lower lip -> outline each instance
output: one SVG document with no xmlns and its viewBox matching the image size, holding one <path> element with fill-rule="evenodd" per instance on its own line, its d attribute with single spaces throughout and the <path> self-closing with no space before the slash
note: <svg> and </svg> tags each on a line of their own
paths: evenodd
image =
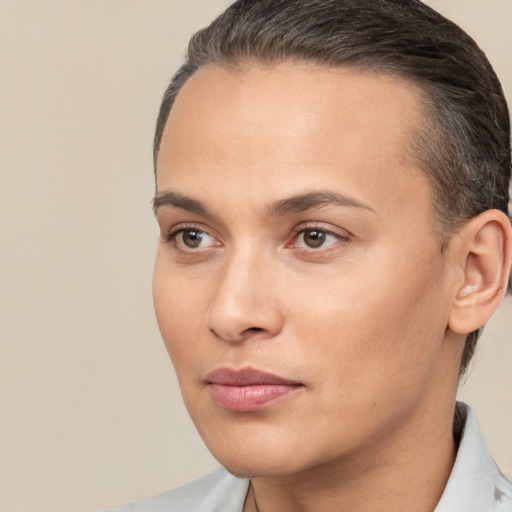
<svg viewBox="0 0 512 512">
<path fill-rule="evenodd" d="M 216 404 L 223 408 L 231 411 L 246 412 L 258 410 L 263 408 L 278 399 L 286 397 L 298 391 L 302 386 L 298 385 L 268 384 L 262 384 L 242 386 L 236 386 L 210 383 L 208 386 L 212 397 Z"/>
</svg>

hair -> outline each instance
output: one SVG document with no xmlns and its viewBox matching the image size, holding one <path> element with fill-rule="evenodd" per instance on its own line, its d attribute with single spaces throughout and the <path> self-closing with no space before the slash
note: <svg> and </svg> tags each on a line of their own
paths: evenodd
<svg viewBox="0 0 512 512">
<path fill-rule="evenodd" d="M 185 61 L 172 79 L 164 94 L 157 121 L 154 142 L 154 158 L 155 174 L 158 153 L 165 125 L 176 97 L 184 84 L 198 69 L 211 65 L 235 69 L 254 64 L 270 66 L 284 62 L 302 62 L 329 67 L 349 67 L 357 70 L 378 72 L 401 77 L 417 85 L 422 94 L 425 120 L 412 144 L 413 154 L 431 184 L 434 198 L 435 222 L 442 251 L 449 237 L 465 222 L 486 210 L 495 208 L 508 214 L 509 186 L 511 171 L 510 124 L 508 109 L 500 81 L 482 50 L 461 28 L 418 0 L 237 0 L 207 27 L 194 34 L 190 41 Z M 468 334 L 461 360 L 461 375 L 466 371 L 481 333 L 480 329 Z"/>
</svg>

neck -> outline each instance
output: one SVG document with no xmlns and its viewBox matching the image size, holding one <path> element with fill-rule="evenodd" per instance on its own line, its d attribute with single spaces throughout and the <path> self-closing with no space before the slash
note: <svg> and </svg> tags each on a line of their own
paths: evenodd
<svg viewBox="0 0 512 512">
<path fill-rule="evenodd" d="M 331 512 L 342 510 L 350 510 L 354 512 L 394 512 L 401 509 L 410 512 L 432 512 L 440 499 L 454 463 L 456 450 L 452 432 L 454 403 L 441 415 L 434 415 L 419 411 L 401 431 L 366 447 L 358 453 L 348 455 L 342 459 L 293 475 L 257 478 L 252 481 L 244 512 Z"/>
</svg>

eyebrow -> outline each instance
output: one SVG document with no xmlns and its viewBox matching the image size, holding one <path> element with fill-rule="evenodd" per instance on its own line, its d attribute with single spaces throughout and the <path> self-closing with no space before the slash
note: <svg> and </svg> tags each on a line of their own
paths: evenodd
<svg viewBox="0 0 512 512">
<path fill-rule="evenodd" d="M 210 215 L 208 209 L 199 201 L 179 193 L 171 191 L 167 191 L 160 194 L 156 194 L 153 200 L 153 210 L 156 215 L 160 208 L 165 206 L 178 208 L 205 216 Z"/>
<path fill-rule="evenodd" d="M 268 213 L 273 216 L 280 216 L 309 210 L 324 207 L 332 206 L 353 207 L 365 209 L 374 212 L 372 208 L 358 200 L 347 195 L 329 191 L 313 191 L 300 194 L 281 200 L 275 202 L 270 205 L 268 209 Z"/>
<path fill-rule="evenodd" d="M 303 212 L 314 209 L 331 206 L 353 207 L 365 209 L 374 212 L 372 208 L 358 200 L 347 195 L 329 191 L 314 191 L 295 195 L 288 198 L 276 201 L 270 204 L 267 209 L 267 214 L 271 216 L 282 216 L 294 213 Z M 167 191 L 160 194 L 157 194 L 153 200 L 153 209 L 156 214 L 161 207 L 174 207 L 205 216 L 212 216 L 208 209 L 200 201 L 179 193 L 171 191 Z"/>
</svg>

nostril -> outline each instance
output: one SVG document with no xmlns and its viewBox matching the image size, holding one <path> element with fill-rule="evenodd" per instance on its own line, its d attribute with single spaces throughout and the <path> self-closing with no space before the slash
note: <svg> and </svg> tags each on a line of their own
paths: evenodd
<svg viewBox="0 0 512 512">
<path fill-rule="evenodd" d="M 230 334 L 226 332 L 224 336 L 218 333 L 215 329 L 211 328 L 209 330 L 216 338 L 221 339 L 227 341 L 233 341 L 238 342 L 251 337 L 253 335 L 266 332 L 264 328 L 256 327 L 250 327 L 237 334 L 233 333 Z"/>
<path fill-rule="evenodd" d="M 241 332 L 239 340 L 255 338 L 256 339 L 261 339 L 267 337 L 266 333 L 268 334 L 266 329 L 261 327 L 250 327 L 252 328 L 248 328 Z"/>
<path fill-rule="evenodd" d="M 228 342 L 239 342 L 251 339 L 260 340 L 271 338 L 281 331 L 283 325 L 283 317 L 280 309 L 273 303 L 265 304 L 263 300 L 259 302 L 255 301 L 253 296 L 241 298 L 238 292 L 234 293 L 227 287 L 222 293 L 217 293 L 208 310 L 206 320 L 206 325 L 211 334 L 218 339 Z"/>
</svg>

